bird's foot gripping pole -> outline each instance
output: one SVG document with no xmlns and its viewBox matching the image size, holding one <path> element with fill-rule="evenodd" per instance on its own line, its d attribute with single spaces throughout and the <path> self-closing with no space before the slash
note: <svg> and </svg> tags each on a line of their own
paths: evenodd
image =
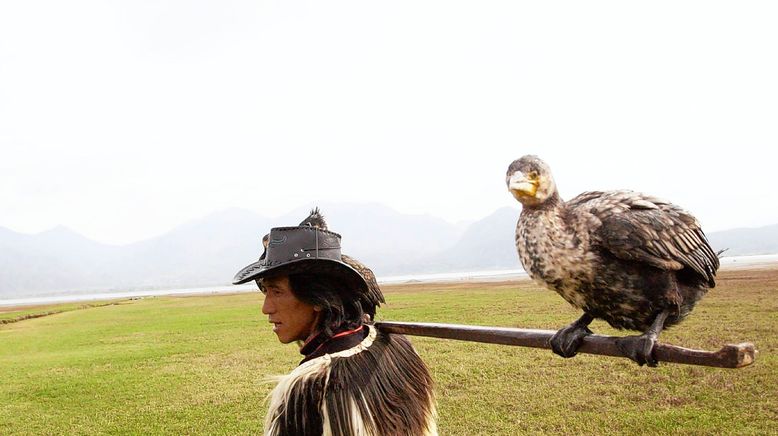
<svg viewBox="0 0 778 436">
<path fill-rule="evenodd" d="M 662 330 L 665 321 L 669 315 L 669 310 L 665 310 L 657 315 L 649 329 L 643 335 L 621 337 L 616 340 L 617 346 L 624 356 L 628 357 L 637 363 L 641 366 L 645 364 L 652 367 L 658 366 L 658 359 L 652 354 L 659 334 Z"/>
<path fill-rule="evenodd" d="M 551 349 L 557 354 L 563 357 L 568 358 L 575 356 L 585 336 L 594 334 L 587 326 L 595 319 L 590 315 L 585 312 L 580 318 L 571 324 L 559 330 L 550 338 L 549 343 Z"/>
<path fill-rule="evenodd" d="M 497 344 L 549 349 L 551 348 L 549 341 L 558 332 L 550 330 L 525 329 L 447 324 L 382 321 L 374 323 L 377 328 L 390 333 L 441 338 Z M 740 368 L 752 365 L 758 353 L 753 343 L 729 344 L 716 351 L 695 350 L 667 344 L 654 343 L 652 355 L 660 362 L 698 365 L 725 368 Z M 616 357 L 626 357 L 617 344 L 618 337 L 591 334 L 584 337 L 576 352 Z"/>
</svg>

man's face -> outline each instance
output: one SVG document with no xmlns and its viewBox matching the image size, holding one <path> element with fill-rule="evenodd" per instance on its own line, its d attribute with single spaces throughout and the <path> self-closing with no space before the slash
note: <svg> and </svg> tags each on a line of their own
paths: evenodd
<svg viewBox="0 0 778 436">
<path fill-rule="evenodd" d="M 280 342 L 286 344 L 298 340 L 305 341 L 315 330 L 320 310 L 300 300 L 294 295 L 290 286 L 288 276 L 284 275 L 262 279 L 265 295 L 262 312 L 268 316 L 269 322 L 274 325 L 273 330 Z"/>
</svg>

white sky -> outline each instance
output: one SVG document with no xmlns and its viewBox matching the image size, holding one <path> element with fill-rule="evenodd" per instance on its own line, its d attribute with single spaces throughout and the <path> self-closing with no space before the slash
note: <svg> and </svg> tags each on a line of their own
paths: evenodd
<svg viewBox="0 0 778 436">
<path fill-rule="evenodd" d="M 0 226 L 31 233 L 62 224 L 101 242 L 126 243 L 160 234 L 183 222 L 228 207 L 243 207 L 272 217 L 314 201 L 367 201 L 385 204 L 401 212 L 437 215 L 452 221 L 480 219 L 503 206 L 516 204 L 504 186 L 504 174 L 510 162 L 526 153 L 538 154 L 552 165 L 563 199 L 594 189 L 632 189 L 665 197 L 697 215 L 706 231 L 778 223 L 776 169 L 778 162 L 778 7 L 776 2 L 623 2 L 288 1 L 98 0 L 45 1 L 12 0 L 0 2 Z"/>
</svg>

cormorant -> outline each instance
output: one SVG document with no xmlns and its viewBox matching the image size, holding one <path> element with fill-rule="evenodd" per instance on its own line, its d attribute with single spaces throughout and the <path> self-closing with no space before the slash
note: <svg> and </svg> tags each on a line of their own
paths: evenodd
<svg viewBox="0 0 778 436">
<path fill-rule="evenodd" d="M 515 243 L 522 265 L 531 278 L 557 292 L 568 302 L 584 312 L 578 320 L 558 331 L 551 340 L 552 351 L 564 357 L 573 357 L 584 336 L 592 333 L 587 326 L 596 318 L 604 320 L 616 328 L 642 331 L 642 335 L 619 338 L 618 344 L 623 353 L 641 365 L 657 366 L 657 362 L 651 353 L 660 331 L 683 320 L 707 291 L 715 286 L 715 276 L 720 261 L 710 246 L 697 220 L 678 206 L 654 197 L 631 191 L 585 192 L 566 202 L 560 198 L 549 166 L 536 156 L 527 155 L 511 163 L 507 171 L 506 182 L 509 191 L 523 206 L 516 228 Z"/>
</svg>

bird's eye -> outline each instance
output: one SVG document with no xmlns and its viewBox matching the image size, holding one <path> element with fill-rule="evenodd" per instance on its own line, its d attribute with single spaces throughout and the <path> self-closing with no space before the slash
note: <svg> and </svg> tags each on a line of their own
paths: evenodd
<svg viewBox="0 0 778 436">
<path fill-rule="evenodd" d="M 533 179 L 533 180 L 538 178 L 538 174 L 537 171 L 530 171 L 528 175 L 528 178 Z"/>
</svg>

